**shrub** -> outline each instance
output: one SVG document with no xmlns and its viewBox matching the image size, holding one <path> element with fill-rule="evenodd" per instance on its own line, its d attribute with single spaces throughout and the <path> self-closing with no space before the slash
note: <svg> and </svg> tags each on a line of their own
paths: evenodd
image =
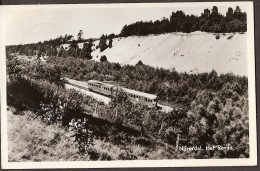
<svg viewBox="0 0 260 171">
<path fill-rule="evenodd" d="M 229 40 L 231 40 L 233 37 L 233 35 L 231 35 L 226 38 Z"/>
<path fill-rule="evenodd" d="M 91 148 L 93 144 L 93 132 L 90 127 L 87 119 L 85 117 L 82 122 L 81 119 L 78 119 L 77 121 L 74 119 L 73 118 L 69 124 L 72 128 L 74 132 L 73 138 L 74 136 L 74 143 L 75 141 L 77 145 L 80 151 L 80 152 L 85 153 L 91 151 Z"/>
<path fill-rule="evenodd" d="M 104 55 L 102 55 L 100 59 L 100 62 L 107 62 L 107 57 Z"/>
</svg>

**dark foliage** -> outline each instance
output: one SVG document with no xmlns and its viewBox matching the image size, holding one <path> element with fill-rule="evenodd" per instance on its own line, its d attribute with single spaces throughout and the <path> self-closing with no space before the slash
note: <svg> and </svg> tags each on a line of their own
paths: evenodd
<svg viewBox="0 0 260 171">
<path fill-rule="evenodd" d="M 103 34 L 100 38 L 99 44 L 100 52 L 102 52 L 109 47 L 107 44 L 107 36 Z"/>
<path fill-rule="evenodd" d="M 107 57 L 104 55 L 103 54 L 100 58 L 100 62 L 107 62 Z"/>
<path fill-rule="evenodd" d="M 199 16 L 187 15 L 182 11 L 173 12 L 169 19 L 164 17 L 162 20 L 157 20 L 153 22 L 152 21 L 146 22 L 141 21 L 124 26 L 121 31 L 120 36 L 126 37 L 129 36 L 145 36 L 151 34 L 160 34 L 174 32 L 182 32 L 189 33 L 195 31 L 199 31 L 219 33 L 234 32 L 246 32 L 247 28 L 246 13 L 241 11 L 238 5 L 235 10 L 229 8 L 225 16 L 218 13 L 218 9 L 215 5 L 211 10 L 205 9 L 203 13 Z"/>
<path fill-rule="evenodd" d="M 240 96 L 247 92 L 247 77 L 241 77 L 230 74 L 224 74 L 218 75 L 214 70 L 209 73 L 190 74 L 184 73 L 179 73 L 174 70 L 169 70 L 160 68 L 156 68 L 141 64 L 141 62 L 135 66 L 127 65 L 121 66 L 117 63 L 101 62 L 103 63 L 92 61 L 75 59 L 75 58 L 65 58 L 52 57 L 47 62 L 53 65 L 55 64 L 59 66 L 62 70 L 63 75 L 70 78 L 79 79 L 77 80 L 83 79 L 87 80 L 91 79 L 104 80 L 113 80 L 128 88 L 149 93 L 156 94 L 160 100 L 174 104 L 178 103 L 187 106 L 193 101 L 198 91 L 206 89 L 215 92 L 221 90 L 224 85 L 228 82 L 234 85 L 233 88 Z"/>
</svg>

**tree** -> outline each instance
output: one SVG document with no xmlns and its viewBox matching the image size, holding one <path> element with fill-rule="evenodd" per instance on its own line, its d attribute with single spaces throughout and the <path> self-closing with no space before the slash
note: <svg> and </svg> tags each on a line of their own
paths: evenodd
<svg viewBox="0 0 260 171">
<path fill-rule="evenodd" d="M 133 105 L 128 97 L 128 95 L 120 88 L 118 88 L 116 95 L 114 95 L 111 99 L 110 106 L 111 104 L 111 109 L 115 109 L 113 110 L 114 114 L 114 120 L 116 123 L 120 123 L 121 124 L 125 122 L 123 121 L 127 119 L 126 118 L 125 116 L 131 111 L 132 104 Z"/>
<path fill-rule="evenodd" d="M 140 65 L 144 65 L 142 61 L 140 59 L 137 64 L 136 65 L 136 66 Z"/>
<path fill-rule="evenodd" d="M 109 43 L 108 47 L 111 48 L 112 48 L 112 44 L 113 40 L 112 38 L 109 38 Z"/>
<path fill-rule="evenodd" d="M 233 9 L 230 7 L 229 7 L 227 12 L 226 13 L 226 18 L 227 22 L 229 22 L 233 20 Z"/>
<path fill-rule="evenodd" d="M 108 45 L 107 44 L 107 35 L 106 37 L 103 33 L 102 36 L 100 38 L 99 44 L 100 52 L 103 52 L 106 48 L 107 50 Z"/>
<path fill-rule="evenodd" d="M 83 32 L 82 30 L 79 30 L 77 37 L 78 37 L 78 42 L 81 42 L 82 41 L 82 37 L 84 33 Z"/>
<path fill-rule="evenodd" d="M 81 52 L 81 58 L 85 58 L 89 60 L 92 59 L 91 52 L 92 54 L 92 50 L 93 42 L 91 39 L 88 43 L 84 43 L 83 48 Z"/>
<path fill-rule="evenodd" d="M 234 18 L 238 20 L 240 20 L 241 16 L 241 10 L 239 6 L 236 6 L 236 8 L 234 12 Z"/>
</svg>

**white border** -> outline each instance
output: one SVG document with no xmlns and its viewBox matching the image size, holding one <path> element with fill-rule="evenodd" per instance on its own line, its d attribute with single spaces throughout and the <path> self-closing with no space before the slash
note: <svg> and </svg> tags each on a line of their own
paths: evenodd
<svg viewBox="0 0 260 171">
<path fill-rule="evenodd" d="M 27 5 L 13 6 L 0 6 L 0 37 L 3 38 L 0 43 L 0 56 L 1 86 L 1 142 L 2 168 L 7 169 L 17 169 L 40 168 L 109 168 L 138 167 L 181 167 L 216 166 L 257 166 L 257 154 L 256 121 L 256 106 L 255 71 L 254 44 L 254 29 L 253 2 L 242 2 L 197 2 L 189 3 L 191 2 L 183 3 L 136 3 L 126 4 L 128 3 L 120 4 L 103 4 L 99 5 L 95 4 L 65 5 L 33 5 L 25 6 Z M 178 7 L 188 6 L 190 7 L 214 5 L 218 6 L 230 4 L 243 5 L 243 8 L 247 8 L 247 45 L 248 67 L 248 76 L 249 98 L 249 132 L 250 154 L 250 158 L 246 159 L 184 159 L 162 160 L 144 160 L 122 161 L 79 161 L 57 162 L 8 162 L 7 120 L 6 103 L 6 68 L 5 45 L 5 39 L 4 14 L 5 16 L 4 10 L 8 8 L 18 9 L 22 8 L 31 9 L 42 9 L 51 8 L 53 9 L 68 8 L 72 9 L 77 8 L 126 8 L 159 7 Z"/>
</svg>

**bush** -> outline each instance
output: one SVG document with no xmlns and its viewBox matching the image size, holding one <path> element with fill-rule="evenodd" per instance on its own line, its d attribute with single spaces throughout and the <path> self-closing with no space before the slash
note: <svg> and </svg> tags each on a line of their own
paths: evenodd
<svg viewBox="0 0 260 171">
<path fill-rule="evenodd" d="M 77 145 L 80 151 L 80 152 L 85 153 L 90 151 L 93 144 L 93 132 L 90 127 L 87 119 L 85 117 L 82 122 L 81 119 L 78 119 L 77 121 L 74 119 L 73 118 L 69 124 L 72 128 L 74 132 L 73 138 L 74 136 L 74 143 L 75 141 Z"/>
<path fill-rule="evenodd" d="M 102 55 L 100 59 L 100 62 L 107 62 L 107 57 L 104 55 Z"/>
<path fill-rule="evenodd" d="M 220 37 L 220 35 L 218 34 L 214 37 L 217 39 L 221 38 Z"/>
<path fill-rule="evenodd" d="M 231 40 L 233 37 L 233 35 L 231 35 L 226 38 L 229 40 Z"/>
</svg>

